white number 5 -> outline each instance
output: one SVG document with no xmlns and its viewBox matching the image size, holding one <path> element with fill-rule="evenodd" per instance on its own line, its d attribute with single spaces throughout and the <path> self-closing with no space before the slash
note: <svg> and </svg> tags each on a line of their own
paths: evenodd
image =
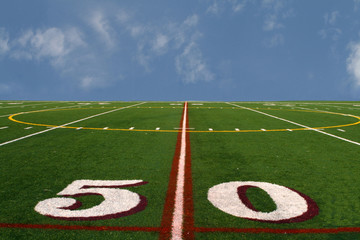
<svg viewBox="0 0 360 240">
<path fill-rule="evenodd" d="M 114 218 L 130 215 L 145 209 L 147 202 L 145 197 L 125 189 L 117 189 L 119 188 L 130 187 L 142 185 L 148 183 L 141 180 L 118 180 L 114 181 L 110 180 L 76 180 L 69 185 L 62 191 L 57 194 L 57 195 L 69 197 L 70 196 L 75 197 L 89 195 L 100 195 L 104 197 L 104 200 L 99 205 L 86 209 L 74 210 L 80 207 L 82 203 L 72 198 L 59 197 L 57 198 L 52 198 L 41 201 L 35 206 L 35 211 L 43 215 L 57 219 L 70 220 L 96 220 Z"/>
</svg>

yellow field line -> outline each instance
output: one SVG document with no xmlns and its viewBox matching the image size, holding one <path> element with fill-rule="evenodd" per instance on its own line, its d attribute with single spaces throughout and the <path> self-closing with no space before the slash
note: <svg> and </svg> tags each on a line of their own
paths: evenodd
<svg viewBox="0 0 360 240">
<path fill-rule="evenodd" d="M 351 126 L 355 125 L 360 124 L 360 117 L 355 115 L 338 113 L 332 112 L 323 112 L 308 110 L 303 110 L 281 109 L 265 109 L 268 110 L 276 110 L 295 111 L 306 112 L 321 113 L 325 113 L 346 116 L 353 117 L 359 120 L 359 121 L 352 123 L 340 125 L 320 127 L 309 128 L 279 129 L 267 129 L 266 132 L 273 132 L 288 131 L 290 130 L 295 131 L 317 129 L 321 129 L 338 128 Z M 19 115 L 39 112 L 54 111 L 76 110 L 97 109 L 105 109 L 103 108 L 74 108 L 72 109 L 66 109 L 38 110 L 24 113 L 17 113 L 12 115 L 7 118 L 10 120 L 22 124 L 37 126 L 50 127 L 58 127 L 61 125 L 40 124 L 36 123 L 24 122 L 13 118 Z M 82 129 L 93 130 L 113 131 L 144 132 L 177 132 L 180 130 L 161 130 L 139 129 L 125 129 L 109 128 L 105 130 L 102 128 L 86 127 L 82 127 Z M 237 131 L 233 130 L 215 130 L 211 131 L 191 130 L 187 130 L 187 132 L 194 133 L 229 133 L 252 132 L 263 132 L 263 130 L 241 130 Z M 64 126 L 59 128 L 76 129 L 80 127 L 78 127 Z M 144 106 L 140 108 L 145 108 Z M 155 108 L 160 108 L 159 106 Z"/>
</svg>

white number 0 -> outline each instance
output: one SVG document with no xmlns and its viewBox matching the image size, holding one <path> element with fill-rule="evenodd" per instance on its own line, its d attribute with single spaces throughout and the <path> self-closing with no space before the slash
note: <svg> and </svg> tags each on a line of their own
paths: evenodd
<svg viewBox="0 0 360 240">
<path fill-rule="evenodd" d="M 317 204 L 309 197 L 293 189 L 270 183 L 264 182 L 242 181 L 236 181 L 232 182 L 228 182 L 216 185 L 209 189 L 208 194 L 208 200 L 217 208 L 224 212 L 234 216 L 251 220 L 274 223 L 288 223 L 305 221 L 312 218 L 318 214 L 319 210 Z M 276 205 L 276 210 L 269 212 L 261 212 L 255 209 L 246 195 L 247 189 L 252 187 L 259 188 L 265 191 L 269 195 Z"/>
<path fill-rule="evenodd" d="M 76 180 L 69 185 L 62 191 L 57 194 L 64 197 L 52 198 L 41 201 L 35 206 L 35 211 L 43 215 L 58 219 L 69 220 L 94 220 L 114 218 L 130 215 L 143 210 L 147 206 L 147 201 L 145 197 L 125 189 L 117 189 L 119 188 L 130 187 L 142 185 L 148 183 L 141 180 L 118 180 L 114 181 L 110 180 Z M 104 197 L 104 200 L 99 205 L 86 209 L 74 210 L 81 206 L 82 203 L 68 196 L 77 197 L 86 195 L 100 195 Z"/>
</svg>

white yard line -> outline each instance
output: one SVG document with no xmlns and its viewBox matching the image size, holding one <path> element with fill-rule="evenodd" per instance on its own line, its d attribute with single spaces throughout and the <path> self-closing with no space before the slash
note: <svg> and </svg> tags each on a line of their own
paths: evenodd
<svg viewBox="0 0 360 240">
<path fill-rule="evenodd" d="M 179 160 L 177 179 L 176 185 L 175 198 L 173 217 L 171 235 L 171 239 L 182 239 L 183 224 L 184 204 L 184 193 L 185 173 L 185 169 L 186 147 L 186 131 L 187 109 L 187 105 L 189 104 L 185 101 L 181 135 L 181 144 Z"/>
<path fill-rule="evenodd" d="M 22 137 L 9 141 L 5 142 L 0 144 L 0 147 L 8 144 L 11 143 L 24 139 L 37 135 L 50 131 L 70 125 L 76 123 L 86 120 L 96 117 L 113 112 L 128 108 L 142 104 L 146 103 L 144 102 L 142 103 L 136 104 L 125 107 L 120 108 L 112 110 L 98 114 L 94 115 L 78 120 L 68 123 L 64 124 L 60 126 L 54 127 L 38 132 L 28 135 Z"/>
<path fill-rule="evenodd" d="M 328 133 L 320 130 L 309 127 L 305 125 L 300 124 L 289 120 L 274 116 L 260 111 L 245 107 L 227 102 L 227 104 L 239 107 L 240 108 L 248 110 L 261 114 L 283 121 L 299 126 L 304 128 L 308 128 L 310 130 L 316 131 L 316 132 L 330 136 L 347 142 L 360 146 L 360 143 L 344 138 Z"/>
<path fill-rule="evenodd" d="M 75 105 L 71 106 L 57 107 L 56 108 L 42 109 L 38 111 L 41 111 L 52 110 L 56 109 L 71 108 L 75 107 L 79 107 L 79 105 Z M 2 117 L 6 117 L 19 113 L 18 111 L 17 113 L 13 113 L 5 115 L 0 116 L 0 118 Z M 36 111 L 38 110 L 32 110 L 34 111 L 29 111 L 31 112 Z M 28 112 L 23 112 L 26 113 Z"/>
<path fill-rule="evenodd" d="M 21 105 L 11 106 L 1 107 L 0 109 L 11 108 L 17 108 L 15 107 L 20 108 L 31 106 L 42 105 L 54 104 L 59 103 L 64 103 L 62 102 L 48 102 L 44 103 L 35 104 L 27 105 Z"/>
</svg>

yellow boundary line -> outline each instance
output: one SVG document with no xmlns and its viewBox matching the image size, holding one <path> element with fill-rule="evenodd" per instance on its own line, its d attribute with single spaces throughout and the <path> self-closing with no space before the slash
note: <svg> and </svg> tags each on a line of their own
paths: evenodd
<svg viewBox="0 0 360 240">
<path fill-rule="evenodd" d="M 353 123 L 340 125 L 320 127 L 309 128 L 305 128 L 269 129 L 265 130 L 268 132 L 293 131 L 307 130 L 316 129 L 324 129 L 346 127 L 355 125 L 360 124 L 360 117 L 355 115 L 338 113 L 332 112 L 325 112 L 305 110 L 283 109 L 274 109 L 264 108 L 264 110 L 277 110 L 305 112 L 319 113 L 323 113 L 339 115 L 353 117 L 359 120 L 359 121 Z M 39 112 L 54 111 L 78 110 L 95 109 L 106 109 L 105 108 L 76 108 L 70 109 L 40 110 L 28 112 L 17 113 L 12 115 L 7 118 L 10 120 L 22 124 L 30 125 L 34 126 L 53 127 L 65 128 L 70 129 L 76 129 L 80 127 L 62 126 L 58 125 L 42 124 L 26 122 L 15 119 L 13 118 L 19 115 Z M 241 130 L 237 131 L 233 130 L 221 130 L 207 131 L 191 130 L 187 130 L 187 132 L 194 133 L 230 133 L 253 132 L 265 132 L 261 130 Z M 105 131 L 117 131 L 140 132 L 177 132 L 180 130 L 159 130 L 137 129 L 125 129 L 109 128 Z M 80 129 L 93 130 L 104 130 L 103 128 L 83 127 Z M 201 108 L 210 108 L 215 109 L 213 108 L 224 109 L 235 109 L 231 107 L 198 107 Z M 136 107 L 139 108 L 181 108 L 179 107 Z M 243 109 L 234 108 L 237 110 L 241 110 Z M 190 107 L 193 108 L 199 108 L 197 107 Z M 261 109 L 260 107 L 255 109 Z"/>
</svg>

